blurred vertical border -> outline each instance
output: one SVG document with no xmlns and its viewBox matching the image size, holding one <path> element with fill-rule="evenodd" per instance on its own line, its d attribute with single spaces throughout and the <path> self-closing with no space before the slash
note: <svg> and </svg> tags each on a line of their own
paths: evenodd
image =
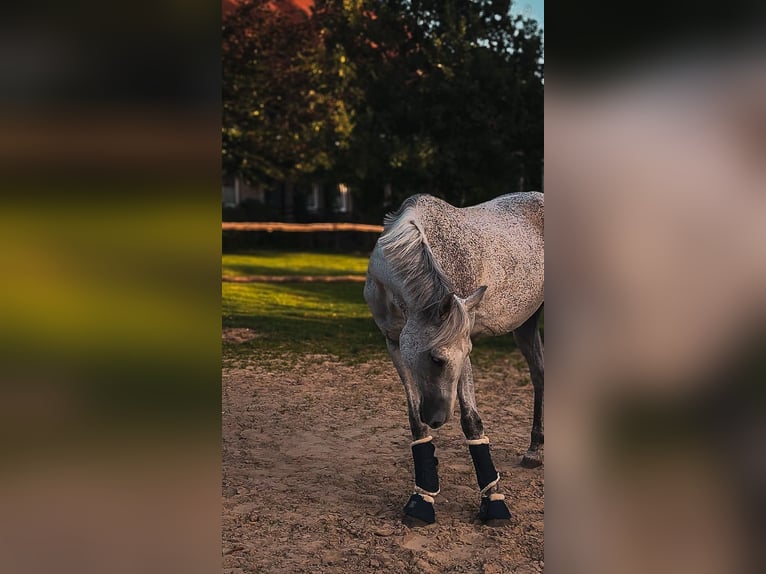
<svg viewBox="0 0 766 574">
<path fill-rule="evenodd" d="M 0 438 L 3 454 L 0 466 L 0 572 L 213 572 L 220 568 L 220 2 L 108 2 L 76 1 L 67 3 L 41 2 L 3 7 L 0 22 L 0 190 L 0 266 Z"/>
<path fill-rule="evenodd" d="M 766 4 L 736 0 L 724 3 L 676 2 L 653 3 L 577 2 L 547 3 L 545 136 L 547 293 L 546 300 L 547 385 L 546 482 L 546 565 L 555 572 L 612 573 L 725 573 L 766 571 L 766 391 L 766 76 Z"/>
</svg>

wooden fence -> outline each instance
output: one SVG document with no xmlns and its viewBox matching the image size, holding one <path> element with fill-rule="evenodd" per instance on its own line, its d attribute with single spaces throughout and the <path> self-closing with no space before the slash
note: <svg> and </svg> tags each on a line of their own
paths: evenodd
<svg viewBox="0 0 766 574">
<path fill-rule="evenodd" d="M 343 222 L 313 223 L 257 222 L 244 222 L 224 221 L 222 225 L 224 251 L 233 251 L 268 248 L 285 249 L 325 249 L 339 251 L 368 251 L 372 249 L 379 234 L 383 232 L 383 226 L 377 225 Z"/>
<path fill-rule="evenodd" d="M 338 222 L 336 223 L 307 223 L 303 224 L 295 223 L 269 222 L 222 222 L 222 228 L 225 232 L 227 230 L 244 231 L 261 231 L 272 232 L 276 231 L 287 232 L 325 232 L 348 231 L 382 233 L 384 226 L 376 225 Z"/>
</svg>

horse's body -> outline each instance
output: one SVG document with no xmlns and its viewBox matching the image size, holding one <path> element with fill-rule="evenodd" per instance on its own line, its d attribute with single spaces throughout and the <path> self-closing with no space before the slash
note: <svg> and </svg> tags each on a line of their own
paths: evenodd
<svg viewBox="0 0 766 574">
<path fill-rule="evenodd" d="M 543 360 L 537 321 L 544 298 L 544 213 L 542 193 L 531 192 L 505 195 L 469 208 L 457 208 L 433 196 L 419 195 L 408 198 L 397 212 L 386 218 L 384 230 L 370 258 L 364 293 L 376 323 L 386 337 L 387 346 L 407 393 L 416 470 L 416 492 L 433 502 L 434 489 L 423 488 L 423 472 L 432 474 L 431 486 L 438 483 L 427 427 L 437 428 L 448 420 L 458 398 L 461 406 L 461 423 L 473 456 L 481 444 L 486 449 L 473 458 L 483 495 L 492 487 L 498 503 L 497 480 L 482 484 L 494 471 L 475 402 L 470 357 L 472 337 L 498 335 L 512 331 L 529 364 L 535 391 L 535 409 L 531 444 L 522 464 L 534 467 L 542 462 L 538 451 L 543 439 L 542 426 Z M 427 444 L 431 454 L 421 452 Z"/>
<path fill-rule="evenodd" d="M 411 226 L 412 234 L 422 235 L 423 247 L 429 250 L 455 294 L 466 297 L 484 284 L 488 288 L 476 312 L 472 336 L 506 334 L 522 324 L 543 304 L 544 265 L 543 210 L 543 193 L 522 193 L 502 196 L 491 201 L 467 208 L 456 208 L 432 196 L 422 195 L 411 198 L 388 220 L 384 235 L 391 232 L 397 225 Z M 412 294 L 413 286 L 399 279 L 389 259 L 384 255 L 382 246 L 377 244 L 370 259 L 365 296 L 372 309 L 376 324 L 385 326 L 384 335 L 393 340 L 398 340 L 408 309 L 417 309 L 418 302 Z M 383 311 L 380 301 L 397 300 L 397 305 L 388 305 Z"/>
</svg>

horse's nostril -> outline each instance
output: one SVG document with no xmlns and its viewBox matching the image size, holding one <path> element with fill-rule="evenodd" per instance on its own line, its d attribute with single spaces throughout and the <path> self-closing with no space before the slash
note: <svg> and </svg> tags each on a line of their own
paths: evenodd
<svg viewBox="0 0 766 574">
<path fill-rule="evenodd" d="M 435 413 L 428 413 L 431 415 L 424 420 L 430 428 L 436 429 L 440 427 L 445 423 L 447 418 L 443 412 L 438 411 Z"/>
<path fill-rule="evenodd" d="M 440 402 L 434 403 L 425 402 L 420 405 L 420 418 L 423 423 L 434 429 L 436 429 L 444 425 L 447 421 L 449 417 L 448 407 Z"/>
</svg>

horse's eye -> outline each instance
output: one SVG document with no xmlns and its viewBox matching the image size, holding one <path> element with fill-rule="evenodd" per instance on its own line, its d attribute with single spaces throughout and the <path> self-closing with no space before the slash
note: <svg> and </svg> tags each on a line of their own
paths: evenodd
<svg viewBox="0 0 766 574">
<path fill-rule="evenodd" d="M 443 367 L 446 361 L 443 357 L 437 356 L 433 354 L 430 355 L 431 360 L 435 365 L 439 367 Z"/>
</svg>

